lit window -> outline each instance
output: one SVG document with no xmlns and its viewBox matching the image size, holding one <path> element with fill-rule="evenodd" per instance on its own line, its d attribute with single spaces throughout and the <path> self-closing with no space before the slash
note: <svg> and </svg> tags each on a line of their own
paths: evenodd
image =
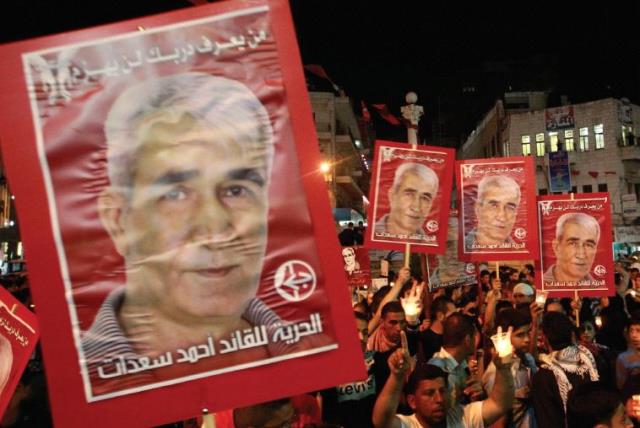
<svg viewBox="0 0 640 428">
<path fill-rule="evenodd" d="M 509 141 L 505 141 L 504 143 L 503 141 L 503 155 L 506 156 L 510 156 L 510 150 Z"/>
<path fill-rule="evenodd" d="M 537 134 L 536 135 L 536 154 L 539 158 L 540 157 L 545 155 L 545 140 L 544 142 L 545 137 L 544 133 L 539 133 Z"/>
<path fill-rule="evenodd" d="M 589 149 L 589 131 L 588 127 L 583 127 L 585 128 L 580 128 L 579 133 L 580 133 L 579 142 L 579 150 L 582 151 L 588 151 Z"/>
<path fill-rule="evenodd" d="M 622 145 L 624 146 L 633 145 L 634 143 L 632 135 L 633 135 L 633 128 L 629 125 L 622 125 Z"/>
<path fill-rule="evenodd" d="M 558 150 L 558 144 L 559 140 L 557 132 L 549 132 L 550 144 L 550 152 L 557 152 Z"/>
<path fill-rule="evenodd" d="M 528 135 L 523 135 L 521 139 L 522 143 L 522 155 L 526 156 L 531 155 L 531 144 L 530 136 Z"/>
<path fill-rule="evenodd" d="M 601 149 L 603 149 L 605 145 L 604 138 L 604 131 L 603 124 L 599 124 L 594 126 L 595 142 L 595 148 L 596 150 Z"/>
<path fill-rule="evenodd" d="M 572 130 L 566 130 L 565 133 L 565 150 L 568 152 L 573 151 L 575 150 L 574 139 L 574 131 Z"/>
</svg>

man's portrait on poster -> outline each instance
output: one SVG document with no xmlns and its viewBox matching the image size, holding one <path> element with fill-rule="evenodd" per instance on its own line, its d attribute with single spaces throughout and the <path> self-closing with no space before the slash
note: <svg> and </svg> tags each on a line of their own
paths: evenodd
<svg viewBox="0 0 640 428">
<path fill-rule="evenodd" d="M 279 340 L 277 327 L 284 325 L 277 314 L 256 296 L 260 283 L 268 236 L 269 186 L 274 154 L 274 133 L 267 110 L 253 92 L 242 83 L 228 78 L 197 72 L 187 72 L 151 79 L 131 86 L 119 95 L 108 112 L 104 127 L 107 144 L 107 169 L 110 184 L 102 190 L 97 201 L 99 217 L 125 264 L 126 284 L 112 291 L 103 302 L 91 326 L 82 336 L 81 346 L 91 379 L 108 384 L 126 375 L 145 383 L 175 378 L 183 375 L 263 360 L 302 348 L 298 340 Z M 313 314 L 304 325 L 306 335 L 319 334 L 323 329 L 319 314 Z"/>
<path fill-rule="evenodd" d="M 389 212 L 376 221 L 374 229 L 376 238 L 386 237 L 408 239 L 424 240 L 428 234 L 423 225 L 431 212 L 433 202 L 439 190 L 439 179 L 434 170 L 425 165 L 415 162 L 404 162 L 395 170 L 393 182 L 387 194 L 389 207 Z"/>
<path fill-rule="evenodd" d="M 347 247 L 342 249 L 342 254 L 344 262 L 344 269 L 350 277 L 352 275 L 357 271 L 360 270 L 360 264 L 356 258 L 356 250 L 352 247 Z"/>
<path fill-rule="evenodd" d="M 477 195 L 473 210 L 477 225 L 465 235 L 464 243 L 466 252 L 471 252 L 488 249 L 497 250 L 512 249 L 516 243 L 511 236 L 516 219 L 521 200 L 521 190 L 519 184 L 511 177 L 504 175 L 486 175 L 477 184 Z"/>
<path fill-rule="evenodd" d="M 555 263 L 546 270 L 543 277 L 544 282 L 550 284 L 568 284 L 585 283 L 591 285 L 595 280 L 590 273 L 596 256 L 601 233 L 601 229 L 597 219 L 590 215 L 579 212 L 561 214 L 556 222 L 554 237 L 551 244 L 555 258 Z"/>
</svg>

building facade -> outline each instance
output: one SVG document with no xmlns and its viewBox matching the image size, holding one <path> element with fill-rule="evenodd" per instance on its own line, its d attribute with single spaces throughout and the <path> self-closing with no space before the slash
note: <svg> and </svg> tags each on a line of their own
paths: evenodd
<svg viewBox="0 0 640 428">
<path fill-rule="evenodd" d="M 507 156 L 533 156 L 536 166 L 536 183 L 539 195 L 563 192 L 552 192 L 549 174 L 549 153 L 566 151 L 568 155 L 572 193 L 610 192 L 614 228 L 619 252 L 629 253 L 640 249 L 640 178 L 640 141 L 636 136 L 640 122 L 640 107 L 624 99 L 607 98 L 580 104 L 566 104 L 560 107 L 528 109 L 522 105 L 514 109 L 506 108 L 501 116 L 501 101 L 490 111 L 461 148 L 459 156 L 464 159 Z"/>
</svg>

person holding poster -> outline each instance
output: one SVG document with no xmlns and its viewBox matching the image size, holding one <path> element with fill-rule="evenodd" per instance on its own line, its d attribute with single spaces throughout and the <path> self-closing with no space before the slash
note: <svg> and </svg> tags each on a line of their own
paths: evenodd
<svg viewBox="0 0 640 428">
<path fill-rule="evenodd" d="M 437 174 L 430 168 L 420 163 L 408 162 L 402 164 L 396 169 L 392 185 L 388 193 L 390 212 L 379 219 L 375 224 L 375 232 L 382 234 L 386 233 L 394 235 L 426 235 L 427 232 L 423 229 L 423 224 L 430 213 L 434 198 L 438 191 L 439 181 Z"/>
<path fill-rule="evenodd" d="M 516 219 L 521 197 L 520 187 L 517 182 L 508 176 L 497 175 L 483 177 L 478 184 L 477 197 L 474 209 L 476 216 L 477 224 L 476 228 L 468 232 L 465 237 L 465 248 L 470 251 L 477 248 L 484 248 L 490 246 L 497 246 L 501 244 L 514 245 L 515 241 L 510 237 Z"/>
<path fill-rule="evenodd" d="M 567 213 L 560 216 L 556 223 L 556 229 L 555 238 L 552 243 L 553 251 L 556 258 L 556 263 L 550 266 L 544 274 L 543 281 L 548 282 L 554 282 L 575 283 L 581 281 L 591 281 L 595 280 L 590 274 L 595 257 L 600 237 L 600 225 L 595 218 L 587 214 L 579 213 Z"/>
</svg>

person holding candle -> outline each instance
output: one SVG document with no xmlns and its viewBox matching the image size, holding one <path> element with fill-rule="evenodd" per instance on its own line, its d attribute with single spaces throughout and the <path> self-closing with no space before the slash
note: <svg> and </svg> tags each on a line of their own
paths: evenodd
<svg viewBox="0 0 640 428">
<path fill-rule="evenodd" d="M 391 373 L 375 404 L 373 414 L 373 423 L 376 428 L 421 428 L 452 427 L 479 428 L 491 425 L 501 417 L 510 409 L 514 394 L 513 381 L 510 369 L 512 360 L 510 354 L 503 357 L 496 356 L 494 360 L 497 367 L 495 385 L 487 399 L 464 405 L 451 400 L 447 381 L 448 373 L 439 367 L 431 364 L 421 365 L 409 375 L 406 387 L 406 399 L 414 414 L 408 415 L 396 414 L 410 364 L 406 339 L 403 335 L 403 346 L 391 355 L 388 362 Z"/>
<path fill-rule="evenodd" d="M 537 369 L 534 358 L 529 352 L 531 340 L 530 334 L 531 328 L 531 319 L 527 314 L 515 309 L 505 309 L 496 315 L 496 326 L 506 332 L 510 327 L 512 331 L 510 338 L 514 353 L 513 357 L 514 362 L 511 366 L 511 373 L 514 379 L 515 395 L 511 409 L 503 418 L 503 427 L 514 428 L 533 428 L 537 426 L 533 407 L 530 402 L 531 388 L 531 378 Z M 494 387 L 496 376 L 496 366 L 492 361 L 485 371 L 482 381 L 485 390 L 490 393 Z"/>
</svg>

